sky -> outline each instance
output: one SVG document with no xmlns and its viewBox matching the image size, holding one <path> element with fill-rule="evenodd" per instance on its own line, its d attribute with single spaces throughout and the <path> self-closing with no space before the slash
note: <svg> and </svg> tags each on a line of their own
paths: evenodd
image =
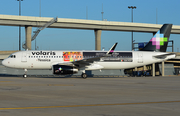
<svg viewBox="0 0 180 116">
<path fill-rule="evenodd" d="M 133 18 L 134 22 L 139 23 L 161 24 L 168 23 L 175 25 L 180 25 L 180 17 L 179 10 L 180 0 L 23 0 L 21 3 L 21 16 L 33 16 L 50 17 L 54 18 L 54 17 L 75 19 L 96 20 L 102 20 L 102 4 L 104 13 L 103 18 L 108 21 L 125 22 L 131 22 L 131 11 L 127 6 L 134 6 L 138 7 L 133 11 Z M 37 37 L 37 45 L 40 50 L 95 50 L 95 35 L 93 30 L 64 29 L 51 28 L 47 28 L 42 30 Z M 131 51 L 131 32 L 115 31 L 102 31 L 101 38 L 101 47 L 107 50 L 116 42 L 118 42 L 118 47 L 117 45 L 116 50 L 121 51 Z M 9 50 L 19 50 L 19 27 L 13 26 L 0 26 L 0 50 L 4 51 Z M 1 0 L 0 9 L 0 15 L 19 15 L 19 1 L 15 0 Z M 135 42 L 147 42 L 153 37 L 153 33 L 148 33 L 134 32 L 134 38 Z M 171 34 L 170 39 L 174 41 L 174 50 L 175 52 L 179 51 L 180 35 L 178 34 Z M 22 32 L 21 39 L 22 43 L 25 42 L 25 30 L 22 26 L 21 32 Z M 32 45 L 32 49 L 35 49 L 35 43 L 33 40 Z M 32 31 L 36 31 L 36 28 L 33 28 Z M 169 47 L 167 51 L 172 51 Z"/>
</svg>

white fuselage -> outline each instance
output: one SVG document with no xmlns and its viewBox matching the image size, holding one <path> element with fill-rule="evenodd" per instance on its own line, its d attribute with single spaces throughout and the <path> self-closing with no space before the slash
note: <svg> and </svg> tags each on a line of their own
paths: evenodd
<svg viewBox="0 0 180 116">
<path fill-rule="evenodd" d="M 28 69 L 48 69 L 48 70 L 52 69 L 52 66 L 58 64 L 67 63 L 84 59 L 85 58 L 90 58 L 94 57 L 103 52 L 107 53 L 103 51 L 45 51 L 41 50 L 43 51 L 22 51 L 14 53 L 9 57 L 3 60 L 2 64 L 6 66 L 11 68 Z M 100 61 L 95 61 L 90 65 L 85 67 L 85 70 L 89 70 L 106 69 L 126 69 L 150 64 L 164 61 L 168 59 L 173 58 L 176 56 L 174 55 L 170 55 L 165 58 L 155 58 L 154 56 L 166 54 L 167 53 L 159 52 L 152 52 L 132 51 L 128 52 L 124 51 L 115 51 L 111 57 L 106 57 L 104 60 L 102 57 Z"/>
</svg>

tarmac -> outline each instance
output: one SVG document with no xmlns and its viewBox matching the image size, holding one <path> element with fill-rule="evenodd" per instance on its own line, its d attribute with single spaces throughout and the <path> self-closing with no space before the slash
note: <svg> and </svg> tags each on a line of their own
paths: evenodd
<svg viewBox="0 0 180 116">
<path fill-rule="evenodd" d="M 26 78 L 18 77 L 4 77 L 0 76 L 0 116 L 66 116 L 171 116 L 178 116 L 180 113 L 180 76 L 153 77 L 92 77 L 84 79 L 77 77 L 32 77 Z"/>
</svg>

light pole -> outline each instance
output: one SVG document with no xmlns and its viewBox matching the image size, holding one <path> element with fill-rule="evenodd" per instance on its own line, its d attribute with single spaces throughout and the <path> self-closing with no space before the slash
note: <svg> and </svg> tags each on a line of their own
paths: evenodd
<svg viewBox="0 0 180 116">
<path fill-rule="evenodd" d="M 102 22 L 103 20 L 103 13 L 104 15 L 103 8 L 103 3 L 102 5 L 102 13 L 101 11 L 102 17 Z"/>
<path fill-rule="evenodd" d="M 41 17 L 41 0 L 39 0 L 39 17 Z M 37 50 L 36 39 L 35 37 L 35 50 Z"/>
<path fill-rule="evenodd" d="M 88 6 L 86 6 L 86 20 L 88 20 Z"/>
<path fill-rule="evenodd" d="M 131 9 L 132 17 L 132 24 L 133 22 L 133 9 L 136 9 L 136 6 L 128 6 L 129 9 Z M 134 49 L 133 44 L 133 30 L 132 33 L 132 51 Z"/>
<path fill-rule="evenodd" d="M 41 0 L 39 0 L 39 17 L 41 17 Z"/>
<path fill-rule="evenodd" d="M 19 26 L 19 51 L 21 51 L 21 26 Z M 21 1 L 24 1 L 22 0 L 16 0 L 19 1 L 19 16 L 21 16 Z"/>
</svg>

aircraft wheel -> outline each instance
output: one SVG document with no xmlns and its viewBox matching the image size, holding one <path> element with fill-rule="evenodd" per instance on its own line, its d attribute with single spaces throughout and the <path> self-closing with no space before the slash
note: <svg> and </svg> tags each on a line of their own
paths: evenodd
<svg viewBox="0 0 180 116">
<path fill-rule="evenodd" d="M 27 78 L 27 69 L 24 69 L 24 73 L 23 77 L 26 78 Z"/>
<path fill-rule="evenodd" d="M 25 74 L 22 76 L 25 78 L 27 78 L 27 75 Z"/>
<path fill-rule="evenodd" d="M 84 79 L 88 78 L 87 77 L 87 74 L 86 73 L 82 73 L 81 77 Z"/>
</svg>

